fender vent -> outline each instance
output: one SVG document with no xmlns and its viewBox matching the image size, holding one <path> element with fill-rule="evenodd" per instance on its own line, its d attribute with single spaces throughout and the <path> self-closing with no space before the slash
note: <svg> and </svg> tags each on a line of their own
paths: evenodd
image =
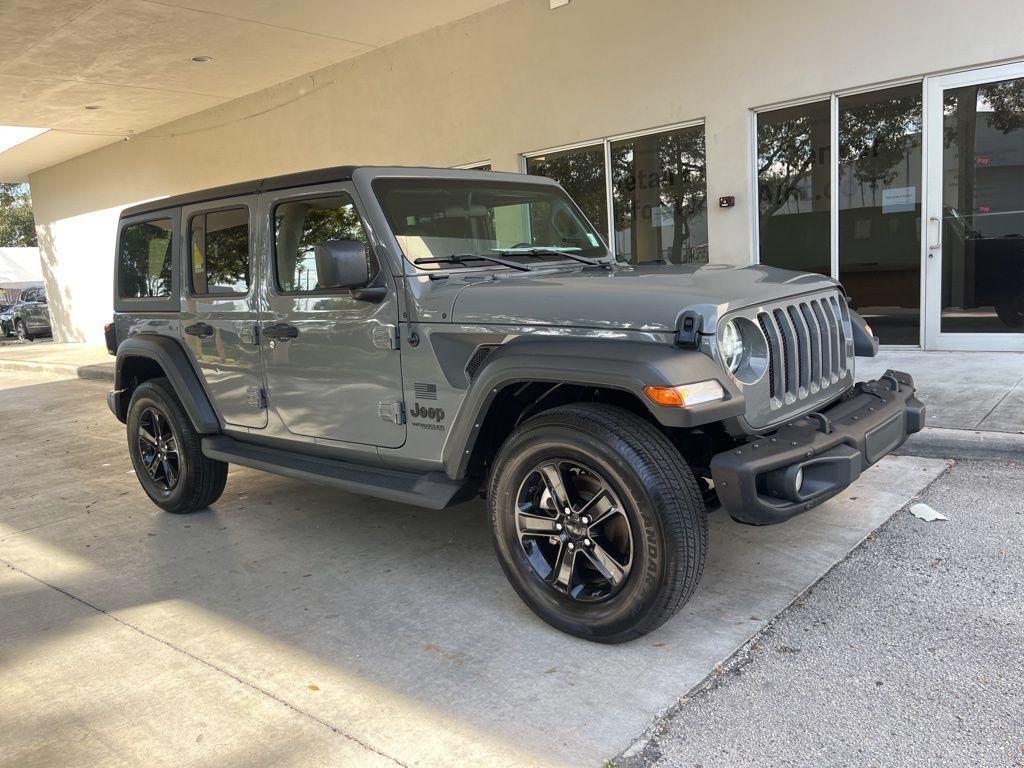
<svg viewBox="0 0 1024 768">
<path fill-rule="evenodd" d="M 499 345 L 480 345 L 474 352 L 467 363 L 465 370 L 469 380 L 473 380 L 489 357 Z"/>
</svg>

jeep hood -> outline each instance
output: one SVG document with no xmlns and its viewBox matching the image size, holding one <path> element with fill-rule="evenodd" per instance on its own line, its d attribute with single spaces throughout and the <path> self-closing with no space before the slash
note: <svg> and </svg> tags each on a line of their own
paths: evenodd
<svg viewBox="0 0 1024 768">
<path fill-rule="evenodd" d="M 706 319 L 705 332 L 714 332 L 716 318 L 735 309 L 774 302 L 803 294 L 835 288 L 835 281 L 821 275 L 789 271 L 763 266 L 736 267 L 724 265 L 643 265 L 639 266 L 620 266 L 612 270 L 588 268 L 536 273 L 504 274 L 490 281 L 470 283 L 457 294 L 452 313 L 453 322 L 469 324 L 578 327 L 674 333 L 680 313 L 690 308 L 702 312 Z"/>
</svg>

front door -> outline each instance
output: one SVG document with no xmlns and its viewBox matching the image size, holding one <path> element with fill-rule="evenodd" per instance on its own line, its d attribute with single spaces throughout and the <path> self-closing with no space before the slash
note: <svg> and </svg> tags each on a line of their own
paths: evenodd
<svg viewBox="0 0 1024 768">
<path fill-rule="evenodd" d="M 402 372 L 397 344 L 398 302 L 394 283 L 385 265 L 378 265 L 355 203 L 351 184 L 336 185 L 263 194 L 260 205 L 262 223 L 269 225 L 265 295 L 268 312 L 262 319 L 262 342 L 270 406 L 292 434 L 391 448 L 403 445 L 406 433 L 402 409 Z M 313 247 L 328 240 L 362 240 L 378 285 L 387 286 L 384 297 L 371 300 L 354 296 L 350 290 L 320 287 Z"/>
<path fill-rule="evenodd" d="M 183 275 L 189 275 L 183 282 L 182 338 L 201 373 L 218 414 L 230 425 L 261 428 L 266 426 L 267 418 L 257 333 L 258 313 L 258 296 L 253 254 L 258 252 L 254 226 L 256 197 L 249 196 L 182 208 Z"/>
<path fill-rule="evenodd" d="M 926 347 L 930 349 L 971 350 L 1024 350 L 1024 63 L 930 78 L 926 82 L 927 213 L 923 246 L 926 275 Z"/>
</svg>

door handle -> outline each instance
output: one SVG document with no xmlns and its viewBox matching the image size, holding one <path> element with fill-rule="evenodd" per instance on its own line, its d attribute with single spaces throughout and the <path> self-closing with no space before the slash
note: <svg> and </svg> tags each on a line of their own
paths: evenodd
<svg viewBox="0 0 1024 768">
<path fill-rule="evenodd" d="M 933 251 L 938 250 L 941 246 L 942 222 L 940 218 L 933 216 L 929 218 L 929 228 L 932 223 L 937 224 L 937 232 L 936 230 L 937 237 L 934 242 L 929 241 L 928 246 L 928 251 Z M 929 259 L 934 255 L 929 253 Z"/>
<path fill-rule="evenodd" d="M 197 322 L 184 328 L 185 333 L 197 337 L 201 339 L 211 337 L 214 333 L 214 328 L 208 324 L 201 322 Z"/>
<path fill-rule="evenodd" d="M 286 323 L 276 323 L 264 328 L 262 334 L 265 339 L 276 341 L 285 341 L 296 338 L 299 334 L 299 330 L 296 326 Z"/>
</svg>

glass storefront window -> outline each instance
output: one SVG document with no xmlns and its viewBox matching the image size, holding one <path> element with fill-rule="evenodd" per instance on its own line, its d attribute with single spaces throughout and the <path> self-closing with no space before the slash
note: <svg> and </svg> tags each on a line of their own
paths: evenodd
<svg viewBox="0 0 1024 768">
<path fill-rule="evenodd" d="M 704 130 L 703 125 L 614 141 L 610 143 L 615 249 L 620 258 L 631 262 L 706 263 L 708 258 L 707 201 Z"/>
<path fill-rule="evenodd" d="M 831 274 L 830 165 L 830 105 L 828 100 L 757 113 L 758 234 L 760 261 L 765 264 L 789 269 Z"/>
<path fill-rule="evenodd" d="M 883 344 L 917 345 L 920 339 L 921 175 L 922 86 L 915 84 L 839 98 L 839 176 L 838 219 L 839 278 L 849 294 L 853 308 L 865 317 Z"/>
<path fill-rule="evenodd" d="M 526 158 L 526 169 L 528 174 L 544 176 L 558 181 L 580 207 L 588 219 L 605 237 L 608 230 L 606 175 L 603 144 L 552 152 Z"/>
<path fill-rule="evenodd" d="M 942 257 L 941 332 L 946 333 L 984 332 L 1019 333 L 1024 329 L 1024 78 L 946 89 L 943 101 L 942 214 Z"/>
</svg>

